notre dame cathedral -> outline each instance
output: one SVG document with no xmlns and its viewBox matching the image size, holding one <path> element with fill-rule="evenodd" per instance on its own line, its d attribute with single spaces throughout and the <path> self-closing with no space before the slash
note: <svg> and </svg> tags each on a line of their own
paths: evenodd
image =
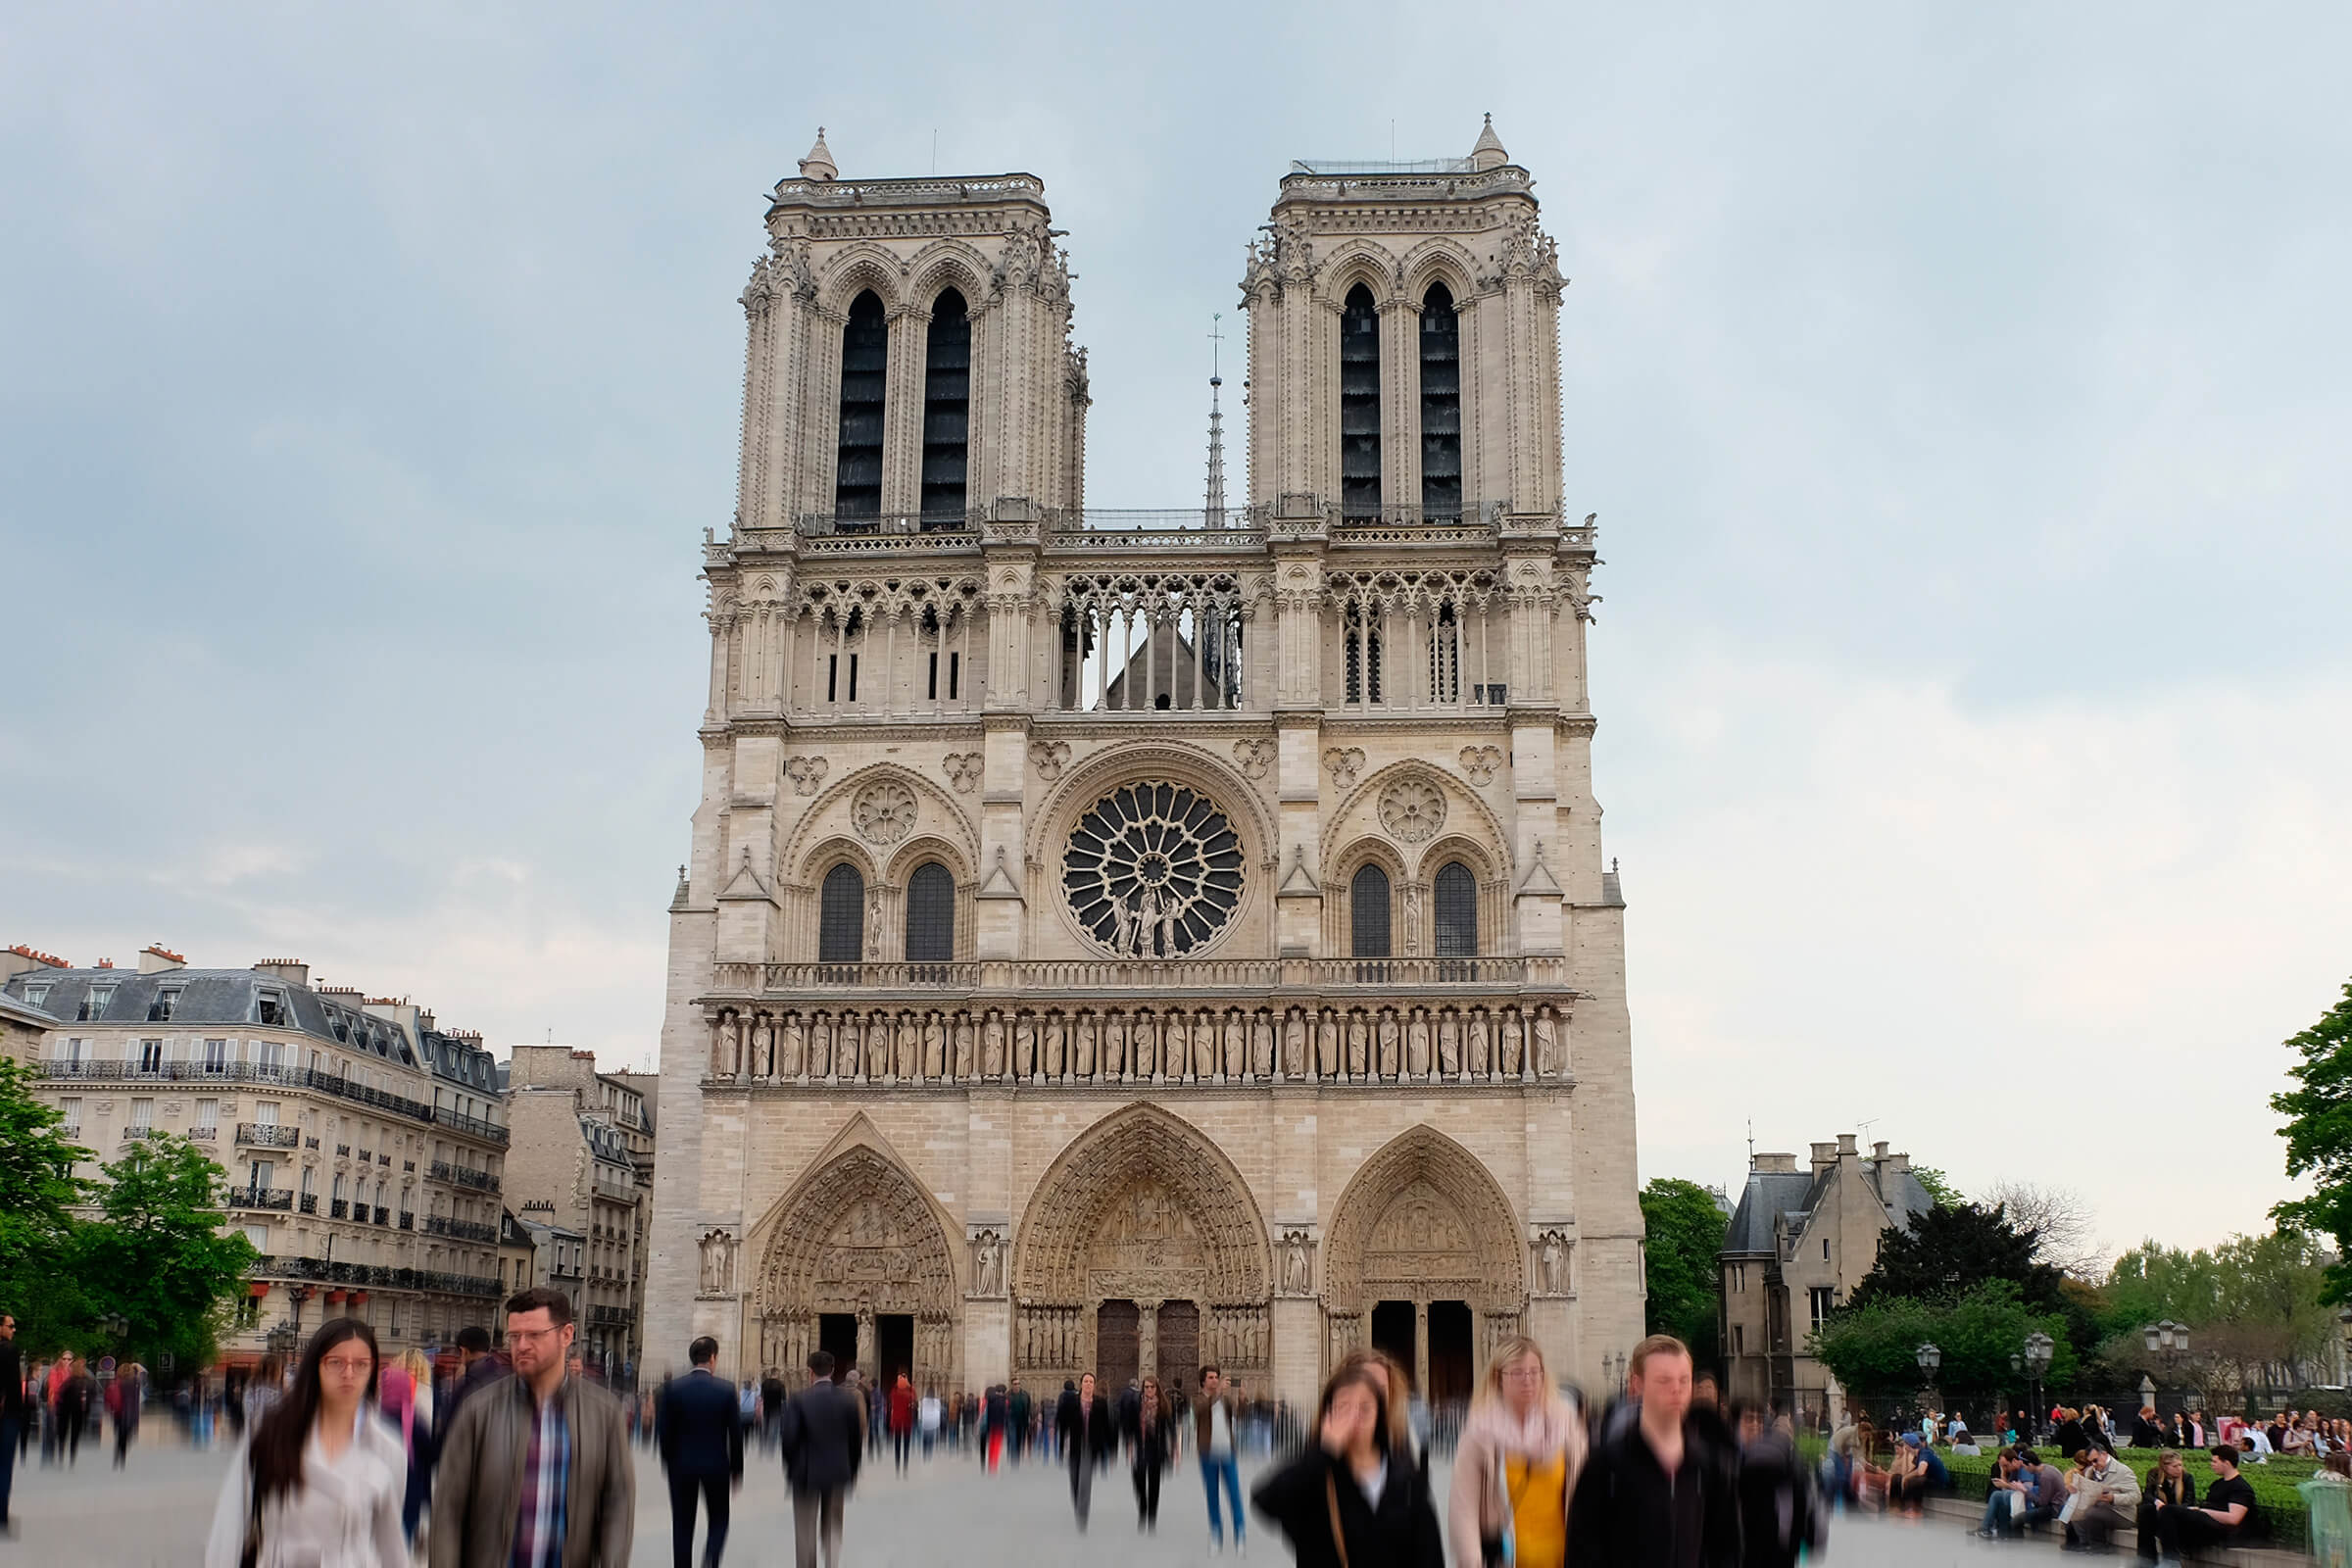
<svg viewBox="0 0 2352 1568">
<path fill-rule="evenodd" d="M 1156 1372 L 1186 1390 L 1212 1360 L 1258 1392 L 1308 1399 L 1327 1365 L 1357 1344 L 1390 1348 L 1436 1402 L 1461 1397 L 1496 1338 L 1525 1331 L 1589 1387 L 1642 1336 L 1643 1289 L 1620 895 L 1601 852 L 1585 654 L 1594 528 L 1563 512 L 1557 318 L 1564 283 L 1532 189 L 1489 125 L 1467 157 L 1417 164 L 1293 164 L 1241 278 L 1248 327 L 1246 482 L 1228 504 L 1218 413 L 1199 510 L 1122 513 L 1088 504 L 1088 361 L 1072 340 L 1072 279 L 1037 177 L 843 178 L 823 139 L 774 190 L 750 285 L 737 516 L 704 545 L 710 645 L 701 801 L 672 913 L 645 1356 L 657 1368 L 707 1332 L 738 1376 L 801 1364 L 813 1348 L 942 1389 Z"/>
</svg>

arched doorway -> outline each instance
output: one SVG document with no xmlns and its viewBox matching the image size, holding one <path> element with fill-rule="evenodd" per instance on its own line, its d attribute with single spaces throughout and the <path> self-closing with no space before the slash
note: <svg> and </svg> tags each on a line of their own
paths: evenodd
<svg viewBox="0 0 2352 1568">
<path fill-rule="evenodd" d="M 1517 1330 L 1526 1296 L 1524 1252 L 1507 1199 L 1485 1167 L 1462 1147 L 1431 1128 L 1415 1127 L 1391 1142 L 1359 1168 L 1337 1204 L 1327 1253 L 1325 1297 L 1329 1361 L 1363 1344 L 1387 1350 L 1403 1364 L 1434 1406 L 1465 1401 L 1489 1348 Z"/>
<path fill-rule="evenodd" d="M 775 1370 L 794 1384 L 809 1353 L 820 1348 L 834 1352 L 842 1375 L 852 1362 L 886 1380 L 906 1370 L 919 1388 L 932 1382 L 950 1388 L 956 1378 L 956 1278 L 948 1236 L 926 1196 L 898 1162 L 870 1146 L 853 1147 L 808 1174 L 776 1207 L 766 1236 L 754 1302 L 760 1371 Z"/>
<path fill-rule="evenodd" d="M 1270 1361 L 1270 1246 L 1254 1202 L 1231 1162 L 1196 1128 L 1155 1106 L 1138 1103 L 1113 1114 L 1080 1136 L 1050 1168 L 1029 1200 L 1016 1240 L 1013 1361 L 1020 1375 L 1049 1390 L 1091 1369 L 1110 1392 L 1147 1373 L 1191 1394 L 1201 1365 L 1213 1363 L 1263 1388 Z"/>
</svg>

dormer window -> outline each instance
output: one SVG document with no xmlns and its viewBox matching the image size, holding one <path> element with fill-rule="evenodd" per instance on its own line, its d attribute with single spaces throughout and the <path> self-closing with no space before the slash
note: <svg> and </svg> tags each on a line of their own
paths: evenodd
<svg viewBox="0 0 2352 1568">
<path fill-rule="evenodd" d="M 179 988 L 160 989 L 149 1006 L 148 1021 L 171 1021 L 181 993 Z"/>
<path fill-rule="evenodd" d="M 114 986 L 93 986 L 84 1000 L 77 1013 L 77 1021 L 89 1021 L 103 1018 L 114 993 Z"/>
<path fill-rule="evenodd" d="M 36 1007 L 42 1006 L 45 1003 L 50 987 L 45 984 L 28 984 L 24 990 L 24 997 L 27 1004 Z"/>
<path fill-rule="evenodd" d="M 284 1002 L 281 994 L 269 991 L 264 991 L 257 994 L 255 1018 L 257 1022 L 266 1025 L 281 1025 L 284 1021 Z"/>
</svg>

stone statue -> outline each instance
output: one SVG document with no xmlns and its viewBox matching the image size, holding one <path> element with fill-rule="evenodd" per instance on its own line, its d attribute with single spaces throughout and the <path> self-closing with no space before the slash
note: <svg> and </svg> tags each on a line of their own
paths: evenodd
<svg viewBox="0 0 2352 1568">
<path fill-rule="evenodd" d="M 1003 1243 L 995 1230 L 984 1230 L 972 1240 L 974 1294 L 984 1298 L 1004 1295 L 1002 1271 Z"/>
<path fill-rule="evenodd" d="M 806 1035 L 801 1015 L 796 1012 L 786 1014 L 781 1033 L 781 1056 L 776 1065 L 778 1077 L 800 1079 L 806 1072 Z"/>
<path fill-rule="evenodd" d="M 1558 1038 L 1558 1019 L 1549 1004 L 1538 1009 L 1533 1026 L 1533 1066 L 1538 1075 L 1546 1077 L 1555 1076 L 1564 1070 Z"/>
<path fill-rule="evenodd" d="M 1347 1067 L 1348 1079 L 1360 1081 L 1369 1074 L 1368 1029 L 1364 1015 L 1360 1010 L 1352 1010 L 1348 1016 L 1347 1039 Z"/>
<path fill-rule="evenodd" d="M 1102 1075 L 1106 1081 L 1118 1082 L 1125 1074 L 1127 1057 L 1127 1019 L 1124 1011 L 1114 1010 L 1105 1015 L 1102 1032 Z"/>
<path fill-rule="evenodd" d="M 726 1014 L 726 1019 L 723 1030 L 724 1046 L 719 1071 L 722 1076 L 733 1076 L 738 1072 L 741 1059 L 743 1027 L 737 1016 L 731 1011 Z"/>
<path fill-rule="evenodd" d="M 998 1079 L 1003 1077 L 1005 1069 L 1004 1033 L 1002 1017 L 995 1008 L 987 1012 L 982 1034 L 981 1073 L 985 1078 Z"/>
<path fill-rule="evenodd" d="M 832 1068 L 831 1027 L 828 1016 L 820 1011 L 810 1016 L 808 1025 L 808 1072 L 811 1078 L 822 1079 L 830 1075 Z"/>
<path fill-rule="evenodd" d="M 1503 1021 L 1501 1027 L 1502 1072 L 1508 1079 L 1522 1076 L 1524 1056 L 1524 1032 L 1519 1011 L 1515 1007 L 1503 1010 Z"/>
<path fill-rule="evenodd" d="M 1437 1064 L 1440 1075 L 1446 1078 L 1454 1078 L 1461 1072 L 1461 1053 L 1458 1015 L 1450 1007 L 1440 1012 L 1437 1036 Z"/>
<path fill-rule="evenodd" d="M 1146 1009 L 1138 1012 L 1133 1021 L 1131 1036 L 1134 1077 L 1142 1081 L 1151 1081 L 1157 1072 L 1159 1020 L 1156 1011 Z"/>
<path fill-rule="evenodd" d="M 1066 1065 L 1066 1041 L 1063 1015 L 1058 1011 L 1048 1013 L 1045 1024 L 1043 1070 L 1047 1077 L 1057 1079 L 1063 1076 Z"/>
<path fill-rule="evenodd" d="M 898 1017 L 894 1031 L 894 1073 L 901 1082 L 911 1081 L 920 1074 L 922 1045 L 922 1024 L 908 1012 L 903 1010 Z"/>
<path fill-rule="evenodd" d="M 1379 1075 L 1385 1079 L 1396 1079 L 1400 1067 L 1400 1036 L 1396 1014 L 1393 1009 L 1383 1008 L 1379 1014 L 1377 1029 Z"/>
<path fill-rule="evenodd" d="M 1195 1077 L 1204 1080 L 1212 1077 L 1216 1070 L 1216 1053 L 1215 1028 L 1212 1016 L 1205 1008 L 1196 1013 L 1192 1026 L 1192 1070 Z"/>
<path fill-rule="evenodd" d="M 1317 1063 L 1319 1076 L 1326 1079 L 1339 1077 L 1341 1069 L 1341 1038 L 1339 1025 L 1333 1009 L 1327 1007 L 1320 1011 L 1317 1035 Z"/>
<path fill-rule="evenodd" d="M 970 1082 L 974 1072 L 974 1027 L 968 1011 L 959 1011 L 955 1016 L 953 1039 L 954 1047 L 953 1069 L 956 1081 Z"/>
<path fill-rule="evenodd" d="M 723 1067 L 728 1014 L 722 1013 L 718 1021 L 713 1023 L 710 1032 L 710 1053 L 707 1072 L 710 1077 L 717 1078 L 723 1075 Z"/>
<path fill-rule="evenodd" d="M 1026 1081 L 1034 1077 L 1037 1067 L 1034 1015 L 1026 1011 L 1015 1014 L 1012 1035 L 1012 1071 L 1016 1078 Z"/>
<path fill-rule="evenodd" d="M 1282 1265 L 1282 1288 L 1285 1294 L 1292 1296 L 1303 1296 L 1309 1293 L 1310 1286 L 1308 1252 L 1309 1244 L 1302 1232 L 1293 1232 L 1285 1239 Z"/>
<path fill-rule="evenodd" d="M 747 1076 L 760 1077 L 772 1077 L 773 1027 L 770 1015 L 763 1012 L 757 1015 L 752 1035 L 752 1048 Z"/>
<path fill-rule="evenodd" d="M 1411 1014 L 1406 1036 L 1406 1071 L 1414 1080 L 1428 1077 L 1431 1066 L 1431 1035 L 1426 1011 L 1416 1007 Z"/>
<path fill-rule="evenodd" d="M 1296 1080 L 1304 1078 L 1306 1070 L 1306 1025 L 1302 1009 L 1293 1007 L 1286 1012 L 1283 1027 L 1282 1071 L 1285 1077 Z"/>
<path fill-rule="evenodd" d="M 1077 1015 L 1073 1030 L 1072 1072 L 1078 1078 L 1091 1081 L 1096 1071 L 1096 1044 L 1093 1013 L 1083 1011 Z"/>
<path fill-rule="evenodd" d="M 1470 1012 L 1469 1033 L 1469 1055 L 1468 1070 L 1473 1074 L 1484 1078 L 1493 1070 L 1488 1012 L 1483 1008 L 1475 1008 Z"/>
<path fill-rule="evenodd" d="M 1275 1033 L 1271 1013 L 1262 1009 L 1252 1015 L 1250 1025 L 1250 1072 L 1261 1081 L 1273 1077 L 1275 1062 Z"/>
<path fill-rule="evenodd" d="M 1178 923 L 1182 910 L 1181 903 L 1171 889 L 1160 889 L 1155 896 L 1155 913 L 1159 942 L 1159 953 L 1162 957 L 1171 958 L 1178 956 L 1177 939 Z"/>
<path fill-rule="evenodd" d="M 1544 1233 L 1540 1249 L 1539 1263 L 1544 1292 L 1556 1297 L 1567 1293 L 1567 1254 L 1560 1233 L 1555 1230 Z"/>
<path fill-rule="evenodd" d="M 1113 891 L 1109 899 L 1113 918 L 1112 949 L 1121 956 L 1135 956 L 1138 951 L 1138 940 L 1143 916 L 1139 901 L 1130 901 L 1124 894 Z M 1149 898 L 1149 890 L 1142 890 L 1141 898 Z"/>
<path fill-rule="evenodd" d="M 1226 1014 L 1222 1032 L 1223 1036 L 1222 1070 L 1227 1078 L 1239 1080 L 1246 1071 L 1247 1055 L 1246 1031 L 1239 1009 L 1229 1009 Z"/>
<path fill-rule="evenodd" d="M 927 1080 L 937 1080 L 943 1077 L 948 1067 L 948 1047 L 946 1025 L 940 1013 L 934 1011 L 924 1014 L 921 1026 L 922 1056 L 919 1065 L 920 1075 Z"/>
</svg>

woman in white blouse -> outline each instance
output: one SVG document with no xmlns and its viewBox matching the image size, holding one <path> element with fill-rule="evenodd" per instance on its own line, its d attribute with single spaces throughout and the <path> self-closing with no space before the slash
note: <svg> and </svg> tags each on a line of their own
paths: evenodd
<svg viewBox="0 0 2352 1568">
<path fill-rule="evenodd" d="M 376 1415 L 378 1350 L 371 1329 L 355 1318 L 335 1318 L 322 1325 L 306 1348 L 287 1396 L 269 1411 L 234 1456 L 220 1495 L 206 1551 L 206 1568 L 410 1568 L 411 1559 L 401 1524 L 408 1461 L 399 1440 Z"/>
</svg>

